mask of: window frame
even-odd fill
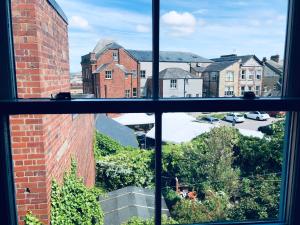
[[[112,70],[105,70],[105,79],[109,80],[112,79]],[[107,75],[110,73],[110,76]]]
[[[177,89],[177,79],[171,79],[170,82],[170,89]]]
[[[140,70],[140,77],[142,78],[146,78],[146,70]]]
[[[161,145],[162,123],[162,113],[168,112],[223,111],[265,110],[272,111],[289,111],[287,121],[286,135],[284,161],[281,191],[279,220],[271,221],[256,221],[213,223],[209,224],[296,224],[300,219],[300,208],[297,204],[300,200],[300,154],[298,150],[300,146],[300,91],[298,87],[300,80],[297,74],[300,69],[298,61],[300,54],[300,36],[298,29],[300,22],[300,1],[294,0],[289,0],[286,40],[285,63],[285,73],[283,85],[283,97],[275,98],[258,98],[253,100],[240,98],[182,99],[159,99],[159,36],[160,0],[152,0],[152,35],[153,61],[152,67],[153,71],[153,95],[152,99],[77,99],[60,101],[47,99],[18,99],[17,97],[11,14],[11,0],[2,0],[0,4],[0,13],[1,17],[0,24],[0,40],[2,65],[0,69],[0,106],[0,143],[2,151],[0,151],[0,186],[2,190],[0,194],[0,205],[2,209],[0,215],[2,224],[17,225],[17,216],[12,158],[9,129],[9,115],[20,114],[46,114],[87,113],[154,112],[156,125],[155,134],[156,151],[155,158],[156,163],[155,170],[155,225],[161,225],[161,185],[162,157]]]
[[[234,71],[226,71],[225,81],[228,82],[234,82]]]

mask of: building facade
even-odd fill
[[[100,41],[92,52],[82,57],[81,65],[82,65],[84,93],[94,93],[98,98],[117,97],[146,97],[147,95],[146,85],[147,79],[152,77],[152,51],[134,50],[125,49],[117,43],[113,42],[104,43]],[[192,66],[206,66],[213,62],[212,61],[192,53],[186,52],[160,51],[160,71],[161,71],[167,68],[179,68],[188,72],[190,72]],[[113,77],[110,80],[104,77]],[[115,75],[109,75],[114,71]],[[105,73],[109,74],[106,76]]]
[[[196,76],[180,68],[168,68],[161,71],[159,75],[160,91],[160,97],[165,98],[183,98],[202,97],[202,90],[203,82],[202,78]],[[151,77],[147,79],[146,85],[147,97],[152,97],[152,79]]]
[[[203,79],[203,97],[230,97],[237,96],[239,92],[239,74],[240,60],[236,61],[215,62],[206,67],[202,72],[195,72],[196,73],[200,74]],[[198,69],[194,68],[194,71]]]
[[[114,42],[109,43],[103,46],[103,42],[99,42],[92,53],[82,56],[81,66],[82,65],[84,93],[92,93],[98,98],[136,98],[140,96],[139,85],[139,78],[138,73],[139,69],[137,61],[121,46]]]
[[[238,92],[235,92],[235,96],[243,96],[244,92],[247,91],[253,91],[256,95],[257,96],[261,96],[262,94],[262,87],[263,65],[261,61],[254,55],[236,56],[238,55],[233,54],[231,55],[226,55],[222,56],[219,58],[212,59],[213,61],[218,62],[234,61],[237,60],[240,62],[239,70],[238,87]]]
[[[283,71],[283,60],[280,60],[279,55],[274,55],[276,56],[271,56],[269,60],[265,58],[263,60],[264,69],[263,72],[263,79],[262,83],[263,87],[263,91],[262,95],[265,96],[277,96],[277,97],[281,96],[282,83]]]

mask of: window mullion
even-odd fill
[[[13,163],[10,142],[9,120],[9,116],[4,114],[0,114],[0,185],[1,189],[0,196],[0,203],[1,213],[0,211],[1,224],[17,225],[17,216],[14,181],[13,170]],[[17,94],[16,89],[14,59],[12,28],[11,15],[11,4],[10,0],[0,1],[0,13],[1,17],[0,22],[0,37],[1,51],[0,51],[2,63],[0,69],[0,99],[5,99],[12,100],[16,99]]]
[[[158,112],[156,113],[155,114],[155,225],[161,225],[161,206],[162,208],[161,200],[161,193],[162,195],[161,186],[162,165],[162,113]]]

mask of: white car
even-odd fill
[[[265,113],[267,112],[252,111],[247,113],[246,112],[245,117],[248,118],[258,120],[266,120],[270,118],[269,114]]]
[[[224,120],[233,122],[240,123],[245,121],[245,119],[243,115],[239,113],[228,113],[224,118]]]

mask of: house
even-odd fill
[[[160,97],[166,98],[191,97],[202,97],[202,87],[203,83],[202,78],[192,74],[189,72],[181,68],[166,68],[159,73],[160,85],[159,84],[160,92]],[[150,77],[147,82],[146,88],[147,92],[147,97],[152,96],[152,78]]]
[[[224,55],[219,58],[217,58],[211,59],[215,62],[235,61],[236,60],[240,61],[239,73],[238,82],[238,92],[235,93],[236,96],[243,96],[244,92],[247,91],[251,91],[255,92],[256,96],[261,96],[262,90],[262,82],[263,68],[263,64],[255,55],[251,55],[237,56],[236,54],[232,54],[230,55]]]
[[[98,98],[136,98],[140,96],[139,87],[139,78],[137,75],[137,71],[139,70],[137,61],[121,46],[115,42],[107,42],[99,41],[92,52],[83,56],[81,60],[83,80],[83,93],[93,93]]]
[[[239,71],[240,63],[239,59],[234,61],[227,61],[215,62],[206,67],[201,73],[201,77],[203,78],[203,97],[230,97],[239,95]]]
[[[136,148],[140,147],[139,146],[134,131],[128,127],[117,122],[104,114],[96,114],[95,121],[95,127],[97,131],[102,133],[110,137],[120,143],[121,145],[126,146],[130,146]]]
[[[263,59],[264,70],[263,71],[263,78],[262,83],[263,87],[263,91],[262,95],[265,96],[281,96],[282,81],[283,73],[283,60],[279,60],[279,55],[273,55],[275,56],[271,56],[269,60],[266,58]]]
[[[81,60],[83,81],[83,93],[92,93],[99,98],[127,98],[146,97],[147,94],[145,86],[148,78],[152,76],[152,51],[136,50],[125,49],[117,43],[112,41],[102,41],[104,40],[98,42],[93,51],[86,55],[82,56]],[[160,51],[160,62],[159,67],[161,71],[167,68],[180,68],[191,73],[191,68],[197,66],[205,67],[211,63],[212,61],[190,52],[164,51]]]
[[[206,58],[200,56],[196,54],[188,52],[168,51],[160,51],[159,60],[160,61],[159,66],[159,70],[162,71],[168,68],[179,68],[186,71],[191,72],[191,68],[197,66],[205,67],[213,62]],[[127,50],[129,53],[131,55],[138,61],[140,70],[139,72],[141,80],[140,81],[141,92],[141,96],[146,96],[147,92],[145,87],[146,85],[147,79],[152,77],[152,51],[134,50]]]
[[[137,217],[145,219],[149,219],[154,217],[155,213],[155,197],[154,190],[133,186],[128,186],[108,193],[104,196],[100,198],[100,205],[103,210],[104,214],[104,225],[120,225],[131,219],[133,217]],[[164,198],[162,196],[162,209],[161,207],[162,214],[169,216],[169,211],[166,205]]]

